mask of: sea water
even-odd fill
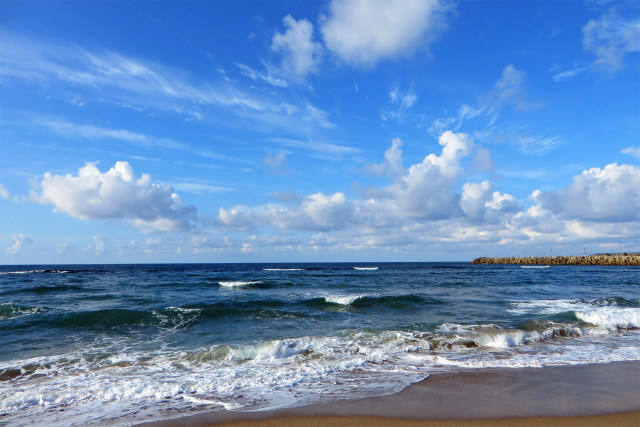
[[[640,267],[554,266],[546,268],[458,263],[314,263],[310,264],[213,264],[0,266],[0,423],[15,425],[45,424],[50,425],[127,424],[226,409],[255,411],[393,393],[436,372],[493,367],[520,368],[640,360]]]

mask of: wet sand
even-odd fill
[[[487,369],[433,374],[427,379],[393,395],[339,401],[326,404],[270,411],[250,412],[221,411],[190,416],[149,424],[156,426],[198,426],[221,425],[246,426],[419,426],[470,426],[507,425],[526,426],[539,425],[586,426],[591,425],[640,426],[640,361],[572,366],[517,369]]]

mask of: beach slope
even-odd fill
[[[601,364],[515,369],[487,369],[433,374],[427,379],[393,395],[340,401],[320,405],[261,412],[240,412],[226,411],[203,414],[149,424],[156,426],[254,425],[317,426],[360,425],[364,426],[401,425],[467,426],[474,425],[593,425],[640,426],[640,361]]]

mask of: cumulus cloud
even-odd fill
[[[323,19],[321,30],[326,47],[344,61],[355,65],[372,66],[382,59],[393,58],[411,53],[419,46],[425,47],[445,25],[445,13],[449,8],[445,2],[438,0],[333,0],[329,6],[329,16]]]
[[[584,49],[593,53],[596,57],[593,65],[596,69],[610,74],[614,74],[624,68],[624,58],[627,53],[640,51],[640,18],[625,19],[619,15],[615,9],[611,9],[596,20],[591,20],[582,28],[583,36],[583,45]]]
[[[462,158],[470,154],[474,146],[472,138],[468,135],[446,131],[440,137],[438,141],[442,148],[441,155],[430,154],[425,157],[422,162],[410,166],[399,180],[382,191],[383,198],[391,199],[397,215],[410,217],[423,220],[436,220],[452,217],[458,213],[458,197],[454,190],[463,171],[460,162]]]
[[[306,197],[294,205],[271,204],[257,207],[236,206],[230,209],[220,208],[217,220],[218,225],[238,230],[250,230],[269,225],[284,229],[313,230],[344,230],[354,226],[387,226],[408,221],[426,221],[447,219],[463,215],[459,205],[460,195],[455,191],[463,171],[460,160],[472,152],[474,145],[469,135],[446,132],[438,139],[443,151],[439,154],[429,154],[422,161],[405,169],[402,163],[401,139],[395,138],[385,154],[385,162],[367,166],[368,171],[389,177],[388,186],[372,189],[364,199],[348,200],[344,193],[338,192],[331,195],[316,193]],[[502,210],[501,201],[487,200],[487,208]],[[491,202],[497,203],[499,207],[493,208]],[[507,197],[498,193],[495,197]]]
[[[152,183],[149,174],[142,174],[138,179],[128,162],[118,162],[106,172],[100,172],[95,163],[88,163],[79,170],[77,175],[56,175],[45,173],[40,184],[40,193],[33,196],[40,203],[53,204],[56,210],[76,218],[85,219],[128,219],[130,223],[144,232],[169,231],[185,231],[191,228],[191,220],[195,219],[196,209],[192,206],[183,206],[181,199],[170,186]]]
[[[5,249],[4,252],[8,254],[16,254],[32,243],[32,240],[23,233],[13,234],[12,237],[14,239],[14,243],[12,246]]]
[[[284,33],[277,33],[273,36],[271,48],[274,51],[282,54],[281,68],[284,73],[299,81],[303,81],[309,73],[316,73],[322,52],[322,45],[318,42],[313,41],[313,26],[308,20],[304,19],[296,21],[290,14],[284,17],[283,22],[287,29]]]
[[[581,175],[576,176],[570,186],[562,190],[549,192],[536,192],[533,196],[539,203],[540,207],[564,218],[583,221],[614,222],[640,221],[640,169],[630,165],[620,165],[613,163],[607,165],[603,168],[594,168],[583,171]]]
[[[613,164],[587,170],[576,177],[570,186],[554,191],[535,191],[532,196],[533,205],[525,208],[523,202],[497,189],[495,183],[487,179],[477,182],[465,182],[464,159],[480,149],[468,134],[445,132],[439,137],[441,152],[428,154],[422,161],[405,167],[402,163],[402,140],[395,138],[385,153],[383,162],[370,166],[380,175],[389,178],[386,185],[367,189],[359,196],[349,197],[343,192],[326,193],[318,192],[305,196],[289,193],[273,193],[274,203],[256,206],[237,206],[219,209],[216,217],[211,219],[212,228],[195,237],[186,235],[145,246],[162,247],[164,251],[203,253],[229,251],[235,253],[269,250],[311,254],[318,251],[377,251],[420,251],[428,247],[446,250],[461,250],[467,246],[471,255],[477,244],[510,245],[555,245],[581,245],[586,242],[601,245],[624,241],[629,247],[640,241],[640,170],[634,166]],[[90,251],[106,250],[103,239],[96,237],[88,247]],[[210,233],[239,232],[237,238],[215,237]]]
[[[469,219],[473,222],[495,224],[504,219],[504,215],[511,215],[522,210],[522,205],[513,196],[494,191],[494,184],[488,180],[478,183],[464,183],[460,204],[462,210]]]
[[[243,206],[237,206],[230,209],[220,208],[216,222],[216,225],[227,227],[231,229],[248,231],[266,225],[276,226],[281,229],[314,230],[332,230],[344,228],[353,223],[355,217],[353,204],[347,201],[345,194],[340,192],[328,195],[319,192],[303,198],[301,202],[294,206],[286,206],[271,204],[254,208]]]

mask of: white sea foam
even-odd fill
[[[355,301],[366,296],[367,295],[332,295],[328,296],[323,296],[324,299],[327,303],[331,303],[343,305],[350,305]]]
[[[305,269],[301,268],[264,268],[263,271],[302,271]]]
[[[509,312],[515,314],[537,314],[548,315],[561,313],[571,311],[582,308],[587,307],[587,304],[581,302],[576,300],[569,300],[565,299],[559,300],[543,300],[525,301],[515,301],[510,304]]]
[[[221,286],[228,287],[241,287],[251,285],[264,283],[261,281],[220,281],[217,283]]]
[[[18,368],[23,375],[11,381],[0,382],[0,412],[8,414],[4,420],[12,424],[27,424],[36,417],[43,424],[68,424],[105,423],[112,418],[128,425],[138,421],[155,419],[162,410],[212,410],[211,405],[240,410],[257,410],[324,402],[346,396],[361,397],[395,392],[435,371],[458,367],[474,368],[493,367],[527,367],[561,364],[597,363],[621,360],[640,360],[639,334],[630,331],[626,334],[608,333],[602,327],[597,340],[584,339],[581,329],[559,341],[557,331],[569,326],[553,324],[536,332],[505,329],[496,325],[467,325],[448,323],[431,332],[409,331],[355,332],[333,337],[306,337],[260,342],[244,345],[219,345],[178,352],[163,347],[161,343],[145,352],[118,342],[72,353],[14,361],[0,362],[0,371]],[[46,409],[65,405],[65,412]],[[469,342],[482,347],[481,351],[468,347]]]
[[[625,329],[640,328],[640,308],[622,307],[600,307],[596,309],[577,311],[576,313],[576,317],[585,322],[610,329],[619,328]]]
[[[521,268],[532,269],[536,269],[547,268],[551,267],[548,265],[532,265],[534,266],[526,265],[522,265]]]
[[[354,270],[369,271],[377,270],[380,268],[376,267],[353,267]]]
[[[640,328],[640,308],[634,307],[620,307],[610,300],[585,301],[571,300],[538,300],[534,301],[514,302],[508,311],[515,314],[534,314],[549,315],[567,312],[574,312],[577,318],[584,322],[610,329],[621,328],[625,329]]]
[[[216,346],[189,352],[166,351],[159,348],[149,354],[130,349],[113,349],[116,353],[106,358],[93,358],[80,352],[52,357],[44,357],[21,361],[18,366],[30,366],[31,371],[14,381],[11,388],[0,382],[0,412],[9,414],[9,421],[29,420],[36,416],[42,423],[57,424],[84,423],[90,405],[94,414],[102,414],[99,422],[137,412],[133,419],[151,419],[158,414],[158,405],[171,403],[171,409],[178,410],[198,404],[209,405],[212,401],[227,408],[251,410],[280,407],[304,400],[320,401],[353,392],[352,386],[358,383],[357,395],[365,396],[380,393],[380,387],[388,392],[398,391],[410,383],[424,378],[427,374],[416,369],[404,370],[391,363],[393,354],[408,349],[404,333],[386,333],[381,336],[360,336],[317,338],[309,337],[273,341],[241,346]],[[67,406],[64,414],[42,410],[60,405]],[[318,396],[318,384],[326,384],[326,394]],[[0,366],[0,370],[17,367],[13,366]],[[46,374],[36,379],[34,374]]]

